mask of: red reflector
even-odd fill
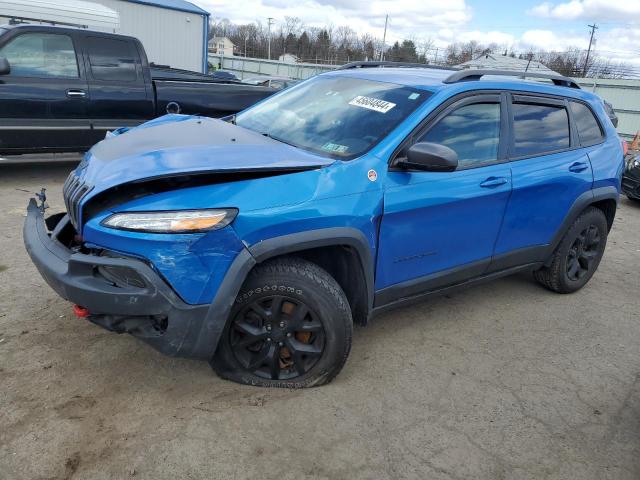
[[[74,314],[79,318],[85,318],[89,316],[90,314],[89,310],[81,306],[73,304],[73,308]]]

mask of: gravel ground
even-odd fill
[[[329,386],[301,391],[266,390],[241,386],[218,379],[204,362],[166,358],[132,337],[110,333],[72,316],[70,305],[58,298],[39,276],[23,248],[21,228],[29,194],[44,185],[49,188],[51,211],[62,210],[61,187],[71,164],[27,165],[0,165],[0,401],[0,478],[12,479],[213,479],[217,478],[428,479],[640,479],[640,206],[623,199],[601,268],[586,288],[567,297],[547,292],[525,275],[511,277],[377,317],[369,327],[356,329],[352,354],[343,372]]]

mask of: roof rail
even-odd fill
[[[450,84],[462,81],[467,81],[480,80],[481,77],[486,75],[501,76],[514,76],[522,79],[531,78],[538,78],[550,80],[556,85],[580,89],[580,87],[573,79],[559,75],[530,72],[523,72],[504,70],[478,69],[466,69],[455,72],[445,79],[444,83]]]
[[[457,71],[458,68],[440,66],[418,63],[402,62],[380,61],[355,61],[357,62],[352,62],[342,65],[337,68],[339,70],[362,68],[382,68],[386,67],[393,68],[399,67],[400,68],[422,68],[453,71]]]

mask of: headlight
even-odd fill
[[[122,213],[113,214],[102,221],[101,225],[117,229],[142,232],[161,233],[193,233],[219,229],[224,227],[231,223],[238,213],[238,209],[210,209],[208,210],[192,210]]]

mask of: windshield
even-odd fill
[[[367,152],[419,106],[432,93],[396,84],[343,77],[319,76],[279,95],[263,102],[236,116],[236,124],[291,145],[335,158],[346,159],[354,158]]]

